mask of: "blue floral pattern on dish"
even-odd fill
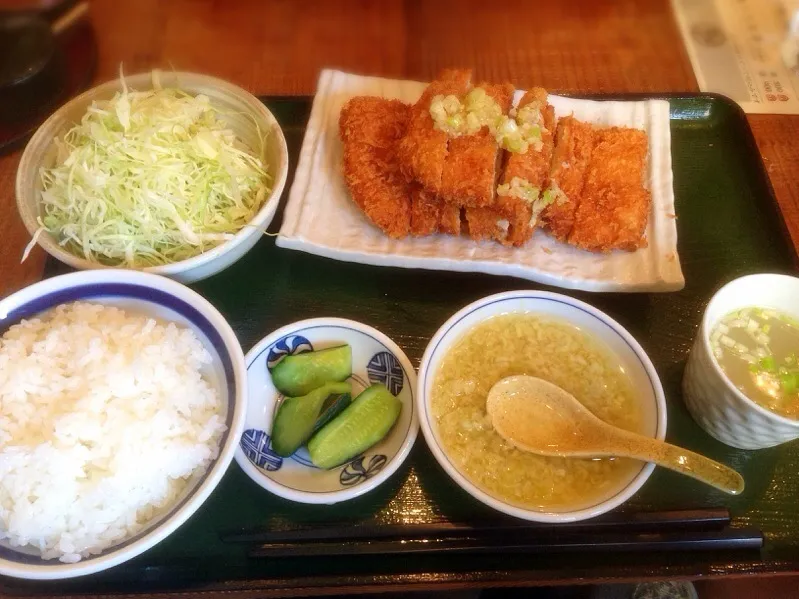
[[[383,384],[392,394],[396,396],[402,391],[404,383],[404,377],[402,368],[399,362],[395,356],[389,352],[385,351],[377,353],[371,358],[366,367],[369,379],[372,384],[379,383]]]
[[[276,342],[269,351],[267,358],[267,368],[270,370],[280,362],[285,356],[298,354],[313,351],[313,346],[307,338],[299,335],[287,335]]]
[[[366,465],[364,465],[365,456],[361,456],[353,460],[342,469],[339,479],[341,485],[346,487],[356,485],[376,475],[383,469],[387,462],[387,456],[380,454],[371,457]]]
[[[244,453],[251,462],[258,467],[268,471],[277,471],[282,467],[283,459],[272,450],[270,444],[270,436],[262,430],[250,429],[244,432],[241,438],[240,445]]]

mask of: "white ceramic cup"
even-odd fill
[[[715,360],[710,343],[710,335],[717,322],[732,311],[754,306],[779,310],[799,319],[799,278],[775,274],[756,274],[735,279],[720,289],[711,299],[706,309],[689,357],[683,380],[683,395],[687,406],[695,421],[711,435],[725,444],[742,449],[757,449],[773,446],[799,438],[799,421],[787,418],[770,411],[746,397],[729,379]]]

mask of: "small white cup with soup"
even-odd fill
[[[799,321],[799,278],[775,274],[756,274],[735,279],[720,289],[709,302],[690,353],[683,380],[683,395],[687,406],[695,421],[711,435],[725,444],[742,449],[756,449],[770,447],[799,438],[799,421],[779,414],[761,405],[749,397],[735,383],[722,368],[714,355],[714,345],[710,340],[719,323],[732,313],[749,308],[756,308],[774,311]]]

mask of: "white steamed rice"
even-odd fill
[[[133,536],[179,497],[191,475],[204,471],[218,454],[219,438],[225,429],[223,407],[215,389],[201,374],[212,358],[193,331],[111,307],[81,302],[62,305],[41,316],[11,327],[0,340],[0,541],[14,547],[33,547],[46,559],[58,558],[63,562],[76,562]]]

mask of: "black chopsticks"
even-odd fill
[[[466,535],[481,535],[504,536],[525,531],[538,533],[551,531],[598,532],[613,530],[628,532],[638,532],[685,529],[718,530],[730,524],[730,512],[725,508],[707,508],[709,509],[629,513],[613,513],[591,520],[553,525],[509,519],[471,523],[443,522],[418,524],[368,525],[330,525],[320,524],[310,527],[285,530],[270,530],[250,529],[229,531],[220,535],[223,541],[233,543],[280,543],[355,540],[368,540],[392,538],[421,538]]]
[[[323,525],[287,530],[235,530],[220,535],[225,542],[257,544],[250,550],[250,557],[296,557],[342,555],[468,553],[518,553],[596,551],[666,551],[760,549],[763,544],[763,533],[751,528],[730,528],[730,513],[724,508],[610,514],[588,521],[551,525],[506,519],[471,523],[440,522],[436,523],[384,525]]]
[[[761,549],[763,541],[762,532],[752,529],[728,529],[713,531],[694,531],[671,533],[645,533],[600,535],[585,533],[570,533],[548,537],[534,537],[528,540],[499,538],[407,539],[370,540],[327,542],[267,543],[253,548],[249,553],[250,557],[268,557],[272,558],[412,554],[443,554],[516,553],[592,552],[694,551],[703,550]]]

